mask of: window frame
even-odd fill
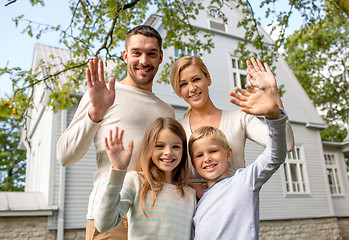
[[[329,190],[331,194],[331,196],[335,197],[338,196],[344,196],[343,188],[343,184],[341,178],[339,162],[338,155],[332,152],[324,151],[324,161],[326,169],[326,173],[327,181],[329,186]],[[332,173],[332,181],[336,182],[334,186],[336,190],[336,193],[334,193],[333,194],[331,185],[329,181],[329,174],[328,170],[330,169],[333,170]],[[326,159],[327,157],[325,156],[332,156],[332,162],[334,159],[334,164],[328,164],[328,162]],[[339,188],[339,192],[338,190]]]
[[[308,174],[306,161],[304,152],[304,148],[301,146],[295,146],[293,151],[287,153],[285,162],[281,165],[282,179],[282,184],[284,192],[286,196],[299,195],[309,195],[311,194]],[[292,180],[292,172],[291,165],[295,165],[296,169],[296,178],[297,176],[296,182]],[[297,155],[295,159],[293,155]],[[288,157],[292,156],[292,159]],[[290,179],[291,181],[287,181]]]
[[[242,63],[239,64],[239,57],[232,55],[229,56],[230,68],[229,74],[231,79],[230,81],[231,91],[234,91],[234,87],[236,86],[242,89],[246,89],[244,85],[245,84],[249,84],[249,82],[247,79],[247,69],[241,69],[239,65],[242,64]],[[241,75],[245,76],[244,83],[243,83],[241,79]],[[235,63],[235,68],[233,62],[233,60]]]

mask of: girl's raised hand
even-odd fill
[[[276,119],[282,117],[278,106],[274,99],[267,94],[261,91],[259,91],[251,86],[246,84],[246,88],[251,91],[246,91],[235,86],[235,91],[239,92],[240,94],[231,91],[229,94],[232,98],[229,99],[229,101],[236,105],[241,107],[241,110],[249,114],[260,116],[264,116],[269,119]]]
[[[129,142],[128,149],[124,149],[123,144],[123,137],[124,131],[123,129],[119,135],[118,131],[118,127],[116,127],[114,136],[112,130],[109,131],[109,138],[105,137],[105,145],[108,156],[112,165],[113,169],[120,170],[126,170],[129,164],[131,158],[133,147],[133,142],[132,140]]]

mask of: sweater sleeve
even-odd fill
[[[64,166],[69,166],[81,159],[87,152],[100,125],[100,123],[95,123],[89,118],[88,113],[91,104],[89,98],[88,93],[85,93],[74,116],[72,121],[69,126],[58,140],[56,148],[58,161]]]
[[[112,168],[110,179],[105,191],[99,208],[95,219],[95,225],[99,232],[103,233],[111,230],[118,226],[121,222],[123,218],[127,213],[130,207],[134,203],[135,193],[134,184],[137,179],[134,174],[126,174],[126,170],[113,170]]]
[[[253,190],[258,190],[277,170],[285,160],[287,150],[286,137],[286,132],[285,128],[287,116],[284,110],[280,109],[282,114],[282,118],[273,120],[266,119],[266,123],[268,127],[268,137],[266,149],[264,151],[257,159],[252,165],[253,176],[255,176],[252,185]]]
[[[256,143],[265,147],[267,143],[268,129],[268,128],[265,123],[264,123],[256,117],[252,115],[247,114],[244,116],[244,120],[246,128],[246,137]],[[294,137],[292,128],[289,119],[287,119],[286,122],[286,133],[287,151],[290,152],[294,149]]]

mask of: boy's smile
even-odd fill
[[[194,165],[198,173],[207,180],[208,186],[209,188],[215,183],[221,179],[228,176],[228,170],[229,162],[232,156],[232,152],[231,149],[227,150],[221,146],[220,142],[211,138],[204,137],[195,141],[192,146],[193,151],[193,155]]]

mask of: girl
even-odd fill
[[[171,84],[173,89],[179,97],[183,98],[189,105],[189,107],[183,119],[179,121],[185,129],[188,140],[194,130],[202,126],[212,126],[220,129],[227,137],[230,147],[234,153],[232,159],[229,164],[229,176],[233,176],[237,169],[245,167],[244,154],[245,143],[247,138],[261,145],[266,146],[268,131],[267,126],[256,117],[245,113],[239,110],[235,111],[224,111],[216,107],[211,100],[209,93],[209,87],[212,82],[210,75],[206,66],[199,57],[193,56],[184,56],[176,61],[172,67],[171,72]],[[277,103],[280,109],[284,107],[279,96],[276,81],[267,63],[263,64],[258,60],[251,58],[251,61],[247,60],[248,74],[248,80],[256,87],[262,90],[271,96]],[[294,145],[294,141],[292,129],[288,121],[286,133],[287,139],[288,151],[292,150]],[[189,161],[190,166],[189,173],[189,182],[195,183],[204,182],[203,180],[196,172]],[[199,185],[190,185],[198,189],[198,197],[200,197],[200,192]]]
[[[179,122],[171,118],[157,118],[149,127],[145,134],[137,156],[136,171],[126,172],[132,153],[133,141],[129,143],[127,150],[123,148],[123,130],[119,135],[117,126],[114,135],[111,130],[109,138],[105,138],[106,150],[112,166],[110,180],[106,188],[95,222],[97,229],[101,232],[110,231],[120,223],[123,217],[127,212],[128,226],[128,239],[191,239],[192,227],[192,219],[196,205],[195,191],[186,185],[188,171],[186,134]]]

